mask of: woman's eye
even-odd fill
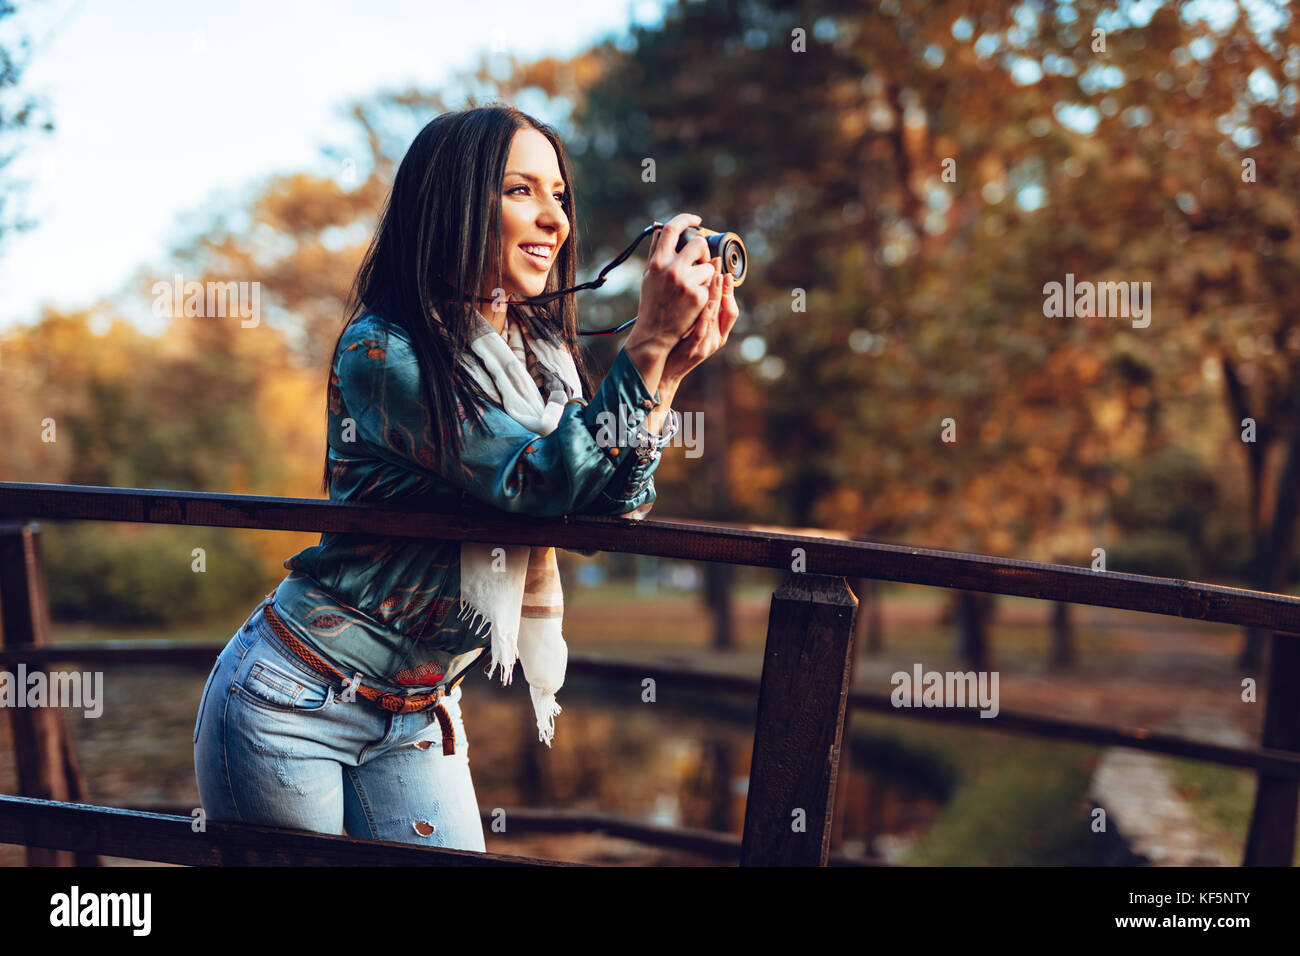
[[[520,185],[507,190],[507,195],[512,194],[519,190],[527,190],[529,187],[525,185]],[[562,192],[553,194],[558,201],[563,202],[566,194]]]

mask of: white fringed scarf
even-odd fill
[[[461,618],[481,614],[480,627],[490,627],[492,657],[488,677],[500,664],[502,685],[510,684],[516,659],[520,660],[531,694],[541,741],[550,746],[554,733],[554,717],[562,711],[555,697],[564,680],[568,654],[562,631],[563,599],[555,548],[461,542]],[[505,338],[479,313],[476,334],[469,346],[487,368],[487,376],[466,356],[461,363],[490,396],[498,397],[504,410],[522,426],[542,437],[555,430],[567,402],[582,397],[581,383],[572,356],[565,347],[523,336],[516,322],[508,319]],[[492,557],[498,547],[505,551],[504,567]],[[641,518],[649,508],[641,508],[625,516]]]

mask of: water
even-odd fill
[[[520,673],[508,688],[476,672],[465,679],[462,703],[472,771],[480,806],[488,810],[530,808],[552,808],[613,814],[670,826],[742,834],[755,719],[754,702],[737,696],[666,693],[661,680],[658,702],[643,702],[640,682],[570,678],[558,697],[562,706],[552,749],[539,742],[526,683]],[[192,729],[205,675],[186,668],[152,666],[105,669],[103,716],[92,721],[75,712],[66,712],[92,802],[105,805],[166,805],[186,815],[199,805],[192,766]],[[859,726],[837,808],[843,848],[857,855],[903,845],[929,825],[945,797],[942,774],[931,780],[890,743],[870,738]],[[489,851],[582,860],[719,864],[719,858],[660,851],[627,841],[569,835],[526,836],[488,832]],[[6,722],[1,733],[0,784],[10,793],[17,791]],[[611,854],[604,851],[616,843],[622,848]]]

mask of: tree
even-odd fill
[[[52,131],[54,127],[52,120],[39,100],[29,96],[14,102],[16,92],[29,61],[31,43],[28,37],[20,36],[15,47],[0,43],[0,250],[9,234],[32,228],[36,222],[14,212],[14,202],[20,193],[23,183],[10,180],[5,172],[21,151],[21,144],[35,133]],[[11,0],[0,0],[0,24],[17,13],[17,8]]]

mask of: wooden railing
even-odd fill
[[[359,533],[591,549],[781,569],[789,573],[771,601],[762,675],[755,678],[669,664],[572,655],[569,674],[640,681],[648,675],[682,688],[757,695],[758,709],[742,837],[648,825],[615,817],[535,811],[523,815],[536,828],[589,828],[757,865],[819,865],[869,862],[828,852],[846,711],[852,707],[900,716],[1100,745],[1129,747],[1255,770],[1259,785],[1243,862],[1249,865],[1292,865],[1300,791],[1300,709],[1294,689],[1300,680],[1300,598],[1180,580],[886,544],[663,521],[591,517],[540,519],[488,511],[467,498],[457,513],[440,514],[379,505],[239,495],[0,482],[0,568],[0,666],[40,666],[60,660],[100,663],[190,663],[208,667],[220,646],[140,642],[51,646],[36,518],[119,521],[315,532]],[[845,579],[885,580],[1132,610],[1264,629],[1277,634],[1260,746],[1233,747],[1148,731],[1061,720],[1002,709],[991,721],[972,709],[893,707],[888,695],[850,689],[857,601]],[[0,798],[0,840],[28,846],[30,862],[92,862],[102,854],[190,864],[241,862],[422,862],[460,865],[552,862],[221,823],[194,834],[190,817],[87,806],[67,728],[52,709],[12,711],[20,796]]]

